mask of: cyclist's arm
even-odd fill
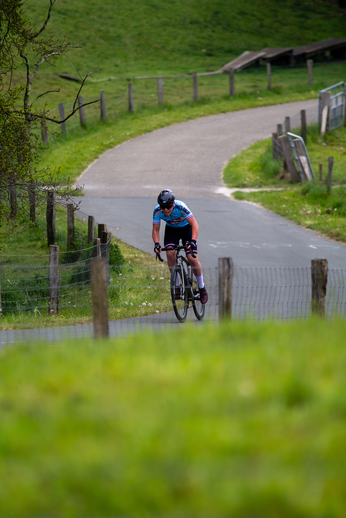
[[[160,236],[160,224],[153,224],[152,236],[154,244],[158,242],[159,242]]]
[[[192,217],[188,219],[188,222],[192,228],[192,239],[197,241],[199,231],[199,227],[197,222],[195,218],[193,217]]]

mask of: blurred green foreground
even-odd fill
[[[0,351],[0,516],[8,518],[34,517],[39,518],[100,517],[220,518],[344,517],[346,506],[346,320],[311,320],[285,323],[231,323],[218,326],[180,327],[176,330],[100,342],[84,341],[50,345],[44,344],[4,347]]]

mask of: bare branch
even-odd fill
[[[60,89],[56,90],[50,90],[43,93],[37,96],[35,100],[31,103],[30,104],[29,106],[32,107],[35,102],[40,98],[50,93],[59,93],[60,91]]]
[[[42,116],[41,118],[49,121],[52,122],[60,124],[64,123],[66,121],[76,113],[83,107],[96,103],[100,102],[100,99],[96,99],[96,100],[85,103],[83,103],[83,105],[75,107],[73,109],[69,115],[67,116],[62,120],[57,121],[56,119],[50,118],[45,116],[45,117]],[[40,118],[40,116],[37,117]]]
[[[76,96],[73,107],[73,112],[76,108],[76,107],[80,93],[88,77],[90,77],[92,73],[97,67],[96,65],[83,79],[80,87],[76,95]]]
[[[50,4],[48,12],[45,20],[40,30],[33,34],[30,39],[29,41],[31,41],[35,39],[45,30],[51,15],[51,12],[56,1],[57,0],[49,0],[50,2]]]
[[[45,61],[51,57],[56,55],[60,55],[64,52],[62,49],[61,51],[57,51],[51,52],[44,56],[40,61],[35,64],[35,68],[30,77],[30,82],[32,82],[35,76],[39,69]]]
[[[26,82],[24,96],[24,111],[26,115],[28,114],[28,110],[30,93],[31,88],[30,73],[30,64],[28,58],[25,54],[21,52],[20,55],[24,61],[26,69]]]

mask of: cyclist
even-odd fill
[[[174,193],[168,189],[161,191],[157,199],[158,205],[154,208],[152,237],[155,245],[154,250],[155,253],[161,253],[161,247],[159,241],[161,220],[166,222],[164,241],[164,246],[174,245],[178,245],[181,238],[183,245],[187,247],[186,253],[187,258],[193,269],[197,280],[200,293],[200,299],[203,305],[208,302],[208,296],[203,279],[202,268],[197,256],[197,242],[199,227],[193,214],[184,202],[175,199]],[[167,250],[167,261],[170,272],[176,263],[176,252],[173,250]],[[180,298],[180,286],[176,286],[175,293],[176,298]],[[192,257],[191,252],[192,251],[196,257]],[[177,284],[180,278],[177,275]]]

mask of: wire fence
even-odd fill
[[[204,74],[162,77],[135,77],[126,81],[121,78],[107,78],[95,80],[91,88],[95,93],[95,84],[108,86],[103,90],[105,101],[104,108],[107,120],[114,120],[128,111],[135,111],[147,107],[181,105],[197,100],[204,101],[219,99],[229,99],[231,94],[230,76],[226,73],[210,73]],[[271,67],[271,84],[269,88],[266,67],[253,67],[234,73],[233,78],[233,86],[234,98],[256,94],[260,99],[269,89],[274,93],[281,94],[285,91],[309,91],[313,89],[317,92],[327,87],[334,82],[342,81],[346,71],[346,66],[345,62],[335,63],[315,63],[313,71],[313,86],[308,83],[308,71],[305,63],[294,67]],[[86,124],[100,120],[101,116],[101,101],[84,107],[85,120]],[[67,132],[78,128],[81,122],[80,114],[76,113],[65,124]],[[90,94],[90,89],[88,95],[83,97],[83,103],[91,102],[98,98],[98,94]],[[61,118],[58,106],[50,110],[50,116]],[[65,115],[72,110],[73,102],[65,102],[64,107]],[[131,84],[132,101],[129,97],[129,84]],[[197,77],[197,83],[194,83],[194,77]]]
[[[51,341],[83,336],[93,337],[90,273],[91,248],[79,252],[90,255],[72,264],[62,259],[59,265],[59,274],[62,278],[58,313],[52,317],[48,315],[49,303],[49,264],[32,267],[1,266],[2,328],[0,335],[0,344],[43,339]],[[154,260],[152,265],[141,267],[125,264],[110,268],[108,287],[108,311],[110,336],[139,332],[143,328],[157,330],[169,326],[179,325],[172,311],[169,282],[168,265],[155,265]],[[235,268],[232,291],[232,318],[236,320],[250,319],[255,320],[277,319],[286,320],[309,317],[312,312],[312,291],[311,268]],[[346,270],[329,269],[325,305],[327,318],[346,317]],[[218,268],[204,269],[204,277],[209,295],[205,320],[217,321],[219,317],[218,304]],[[189,310],[188,320],[194,321],[193,310]],[[34,329],[10,329],[21,325]],[[29,320],[22,319],[25,314],[30,316]],[[48,318],[42,320],[44,313]]]

